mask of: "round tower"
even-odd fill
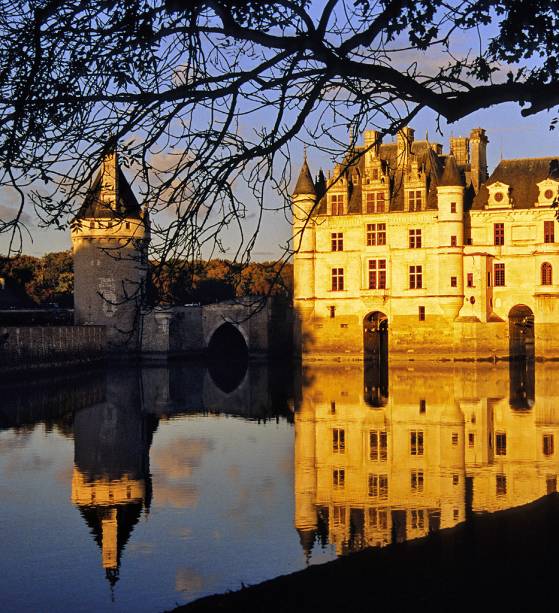
[[[315,223],[313,217],[317,196],[315,187],[305,155],[305,157],[292,197],[293,230],[294,268],[294,284],[295,328],[295,347],[301,348],[301,332],[304,320],[312,317],[315,292],[314,276],[315,258]]]
[[[446,316],[451,319],[456,318],[463,303],[464,290],[463,269],[464,235],[464,182],[453,155],[451,153],[447,158],[444,171],[437,187],[438,204],[439,264],[439,288],[440,304]]]
[[[108,348],[114,350],[134,351],[138,349],[141,308],[144,302],[147,273],[147,250],[150,239],[150,226],[148,212],[142,210],[119,166],[116,152],[112,152],[103,159],[100,171],[85,198],[82,206],[73,222],[71,231],[74,263],[74,320],[77,325],[106,325]]]

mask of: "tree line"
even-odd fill
[[[288,300],[292,297],[293,279],[292,265],[279,262],[256,262],[242,264],[223,259],[213,259],[208,261],[200,260],[191,261],[175,260],[162,263],[151,261],[147,297],[149,304],[183,304],[198,303],[205,304],[245,296],[281,296]],[[23,254],[12,258],[0,257],[0,276],[11,279],[24,288],[29,297],[39,306],[55,304],[65,308],[72,308],[74,285],[73,260],[71,251],[49,253],[38,257]]]

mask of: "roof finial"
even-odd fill
[[[429,141],[428,128],[427,130],[426,128],[426,132],[425,139],[428,143]]]
[[[304,147],[304,162],[307,162],[307,144],[305,144]]]

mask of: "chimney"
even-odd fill
[[[397,154],[398,162],[403,164],[407,164],[411,155],[413,140],[414,142],[414,129],[407,127],[405,127],[398,131],[397,138]]]
[[[373,130],[366,130],[364,133],[364,145],[367,150],[370,146],[370,152],[371,156],[375,158],[379,156],[380,146],[382,142],[382,137],[380,132]]]
[[[481,184],[488,180],[486,149],[488,142],[484,129],[480,128],[476,128],[471,131],[470,138],[471,170],[471,179],[476,195],[478,192]]]
[[[450,139],[450,153],[454,156],[456,163],[460,166],[464,166],[470,164],[470,156],[469,139],[466,137],[454,137]]]

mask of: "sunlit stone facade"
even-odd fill
[[[382,143],[378,132],[366,131],[360,159],[340,164],[325,178],[322,174],[314,181],[305,159],[293,196],[294,270],[295,279],[296,345],[306,358],[331,357],[357,359],[379,355],[388,350],[391,358],[498,358],[533,352],[542,357],[559,357],[559,238],[554,206],[559,186],[559,160],[552,158],[502,160],[489,178],[487,171],[485,129],[474,129],[468,138],[451,138],[449,154],[439,144],[414,140],[414,132],[408,127],[400,132],[395,143]]]
[[[555,367],[553,363],[523,364],[512,362],[507,364],[417,365],[412,369],[396,365],[387,373],[349,365],[309,364],[302,373],[301,392],[295,414],[295,525],[308,554],[315,543],[333,543],[339,553],[421,537],[439,529],[452,527],[468,518],[469,513],[499,511],[528,503],[556,490],[559,465],[557,446],[559,434]]]

